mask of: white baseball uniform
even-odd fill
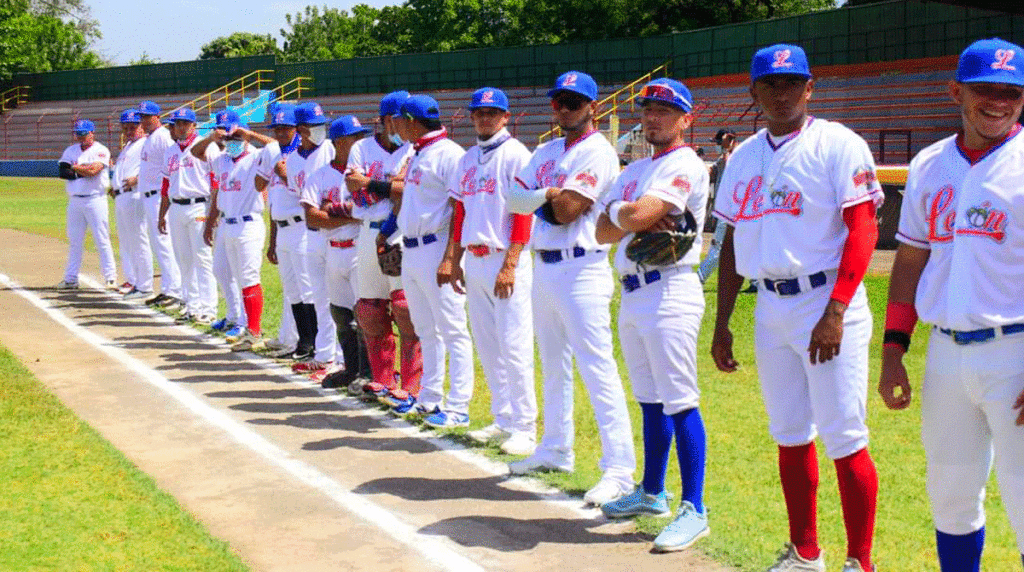
[[[356,303],[357,280],[357,255],[356,242],[361,224],[346,224],[333,229],[321,229],[327,244],[326,263],[326,281],[329,304],[352,310]],[[307,181],[303,189],[301,202],[319,208],[325,203],[342,204],[351,200],[345,181],[345,169],[340,170],[332,164],[319,168]]]
[[[199,139],[197,134],[193,133],[186,142],[172,146],[165,155],[165,168],[164,175],[168,180],[168,197],[170,201],[166,223],[182,278],[183,296],[187,311],[194,316],[204,316],[215,317],[217,312],[217,289],[212,270],[212,247],[206,245],[203,236],[212,179],[211,163],[222,153],[214,144],[207,147],[204,161],[192,156],[191,149]]]
[[[262,196],[256,189],[255,182],[259,150],[250,146],[244,154],[234,160],[225,153],[213,161],[212,166],[218,182],[217,206],[221,216],[217,229],[217,243],[214,256],[218,259],[218,253],[222,252],[229,270],[228,285],[233,285],[231,302],[225,292],[229,322],[242,325],[247,322],[241,295],[242,290],[261,283],[261,268],[266,229],[263,220],[264,205]]]
[[[306,234],[306,270],[310,284],[317,317],[317,333],[315,345],[315,360],[322,363],[331,363],[335,361],[339,351],[334,321],[330,311],[328,289],[326,280],[327,256],[328,244],[323,231],[302,225]],[[335,152],[332,144],[325,142],[307,153],[300,148],[286,157],[289,192],[299,200],[301,209],[302,195],[308,178],[319,169],[328,165],[333,160]]]
[[[436,275],[448,244],[450,222],[453,210],[449,203],[448,185],[465,150],[448,138],[444,128],[424,135],[414,144],[414,153],[407,169],[401,208],[398,214],[398,229],[403,236],[402,282],[413,325],[420,340],[423,360],[423,372],[418,402],[429,411],[436,406],[457,413],[467,413],[474,380],[472,342],[469,336],[465,305],[465,295],[456,293],[449,284],[438,288]],[[446,401],[444,391],[446,351],[448,356],[450,389]]]
[[[123,184],[127,179],[139,176],[142,150],[146,139],[141,137],[124,145],[113,168],[112,182],[118,237],[122,271],[126,281],[139,291],[148,293],[153,291],[153,277],[152,258],[145,216],[145,207],[138,182],[133,187]]]
[[[595,203],[570,224],[554,225],[537,218],[530,243],[536,254],[532,299],[535,329],[541,355],[544,381],[544,435],[535,454],[564,466],[574,465],[573,375],[572,370],[573,356],[589,393],[601,435],[602,455],[599,465],[606,478],[618,479],[625,485],[632,485],[636,463],[630,420],[623,388],[614,357],[610,324],[610,304],[614,286],[607,250],[596,242],[595,233],[600,201],[618,174],[618,158],[614,149],[599,132],[593,131],[567,147],[563,137],[538,147],[516,181],[526,189],[557,187],[580,194]]]
[[[139,180],[138,186],[144,206],[144,212],[151,250],[156,256],[161,275],[161,290],[164,295],[182,299],[181,274],[173,251],[170,235],[159,233],[158,224],[161,199],[160,192],[162,186],[165,154],[175,144],[167,128],[162,126],[146,137],[141,150]],[[152,268],[151,258],[146,267]]]
[[[465,214],[461,232],[461,245],[467,248],[464,260],[468,310],[476,347],[491,394],[491,409],[495,425],[509,433],[522,432],[535,436],[537,409],[534,385],[532,311],[530,300],[533,272],[530,254],[524,249],[518,260],[512,296],[504,300],[494,295],[496,278],[503,267],[515,217],[506,207],[506,200],[518,174],[530,159],[530,152],[504,128],[487,140],[479,142],[462,156],[450,185],[450,195],[464,205]]]
[[[782,138],[771,137],[765,128],[739,145],[731,156],[718,187],[714,215],[734,227],[737,274],[760,280],[755,317],[756,358],[771,434],[780,446],[799,446],[811,442],[819,432],[831,459],[840,459],[867,447],[866,407],[868,352],[872,321],[863,284],[859,285],[844,316],[842,351],[830,361],[811,365],[808,349],[811,333],[829,301],[848,232],[842,217],[843,209],[870,200],[880,205],[884,195],[874,176],[874,160],[865,141],[843,125],[809,116],[803,128]]]
[[[99,173],[91,177],[82,177],[66,182],[66,190],[68,197],[66,216],[67,223],[66,230],[69,243],[69,253],[64,275],[64,282],[78,284],[78,275],[82,260],[85,234],[88,227],[91,232],[99,254],[101,270],[105,281],[116,280],[117,274],[113,252],[110,241],[108,209],[105,196],[109,183],[110,152],[105,146],[94,141],[89,147],[83,150],[80,144],[76,143],[65,149],[59,161],[77,165],[100,163],[104,166]]]
[[[389,300],[390,292],[403,289],[401,277],[390,277],[383,274],[377,261],[376,240],[380,225],[392,212],[393,204],[389,199],[376,199],[371,197],[355,200],[353,216],[361,220],[362,224],[357,240],[358,258],[358,285],[357,298]],[[405,144],[391,153],[382,147],[375,136],[361,139],[351,146],[347,167],[377,181],[386,181],[403,172],[412,156],[413,148],[412,144]],[[401,236],[397,233],[391,237],[390,242],[400,241]]]
[[[702,285],[693,268],[700,261],[702,232],[708,192],[708,172],[703,162],[690,147],[681,146],[632,163],[623,170],[603,202],[602,207],[615,201],[634,202],[645,196],[652,196],[674,206],[668,214],[681,215],[688,209],[697,223],[697,236],[691,249],[676,263],[660,267],[643,267],[625,257],[626,247],[636,233],[628,233],[619,243],[614,263],[623,286],[618,324],[620,343],[636,399],[641,403],[661,403],[666,416],[699,406],[696,360],[696,344],[705,306]]]
[[[985,523],[984,491],[994,460],[1001,495],[1015,533],[1019,550],[1024,551],[1024,428],[1015,425],[1017,413],[1011,406],[1024,387],[1024,301],[1020,287],[1024,277],[1024,137],[1018,126],[1013,135],[972,164],[959,148],[954,135],[923,149],[910,163],[897,240],[931,252],[918,284],[915,304],[920,320],[935,326],[930,338],[922,392],[922,436],[927,456],[927,486],[937,530],[959,536],[979,530]]]

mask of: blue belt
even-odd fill
[[[381,220],[369,222],[369,228],[374,229],[380,229],[381,226],[384,221],[384,219]]]
[[[241,217],[227,217],[223,220],[228,224],[236,224],[240,222],[251,222],[255,219],[250,215],[245,215]]]
[[[436,234],[427,234],[418,239],[419,238],[413,238],[403,237],[403,245],[408,248],[413,248],[417,247],[421,244],[426,245],[436,242],[438,240]]]
[[[778,280],[764,279],[762,281],[766,289],[776,293],[781,296],[797,295],[802,291],[798,279],[793,278],[791,279]],[[808,276],[811,288],[816,288],[826,284],[827,278],[825,272],[819,272]]]
[[[558,263],[571,258],[580,258],[589,253],[585,248],[578,246],[574,246],[571,250],[571,255],[562,250],[539,250],[537,251],[541,259],[544,263]],[[604,252],[602,251],[591,251],[594,252]]]
[[[662,278],[662,273],[658,270],[654,270],[640,274],[628,274],[624,275],[619,279],[625,292],[632,292],[640,288],[644,285],[650,284],[659,280]]]
[[[940,332],[951,337],[956,344],[961,345],[967,345],[973,343],[979,343],[987,341],[996,337],[997,328],[987,328],[969,331],[957,331],[943,328],[939,328]],[[1024,332],[1024,323],[1021,323],[998,327],[998,329],[1003,335],[1007,335]]]

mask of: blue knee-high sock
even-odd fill
[[[976,531],[965,535],[952,535],[936,530],[937,551],[941,572],[979,572],[985,536],[985,528],[983,527]]]
[[[671,415],[675,430],[676,446],[680,469],[682,484],[682,500],[690,501],[698,512],[704,513],[703,498],[706,452],[706,437],[705,428],[698,408],[694,408]]]
[[[640,403],[643,421],[644,463],[643,488],[646,493],[656,495],[664,491],[665,477],[673,432],[673,426],[670,419],[664,414],[662,403]]]

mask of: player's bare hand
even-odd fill
[[[1014,404],[1014,409],[1019,409],[1021,410],[1016,420],[1016,426],[1024,426],[1024,389],[1021,393],[1017,398]]]
[[[213,246],[213,223],[212,225],[209,219],[204,225],[203,236],[204,243],[208,246]]]
[[[711,353],[717,367],[720,371],[728,373],[735,372],[738,368],[739,364],[733,355],[733,336],[731,332],[728,328],[716,328],[714,334],[711,347]]]
[[[268,250],[266,255],[268,260],[271,264],[278,265],[278,258],[276,252],[276,248],[272,246]]]
[[[442,287],[447,284],[450,284],[455,292],[461,294],[465,294],[464,285],[464,277],[462,269],[460,265],[455,263],[452,259],[446,257],[439,265],[436,278],[438,286]]]
[[[494,289],[494,295],[500,299],[506,299],[510,298],[514,291],[515,274],[516,268],[508,266],[503,266],[497,276]]]
[[[158,232],[161,234],[167,234],[166,217],[159,217],[157,227],[158,225]]]
[[[667,214],[650,226],[647,230],[651,232],[673,230],[677,229],[677,223],[675,218]]]
[[[346,174],[345,180],[347,189],[350,193],[354,193],[365,187],[371,179],[361,172],[360,171],[352,170]]]
[[[286,161],[282,160],[275,165],[274,170],[275,174],[283,180],[287,180],[287,174]]]
[[[910,405],[912,398],[912,391],[907,372],[902,360],[903,352],[902,348],[887,346],[883,348],[883,361],[878,390],[883,401],[889,409],[898,410],[904,409]]]
[[[812,331],[808,349],[810,356],[811,364],[824,363],[831,360],[839,354],[843,333],[843,318],[846,305],[831,299],[822,316]]]

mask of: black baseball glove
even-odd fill
[[[659,267],[673,264],[682,258],[692,247],[697,235],[697,224],[692,214],[687,210],[680,216],[676,217],[676,228],[672,230],[637,232],[626,247],[626,255],[628,259],[643,267]]]
[[[58,162],[59,174],[59,178],[67,180],[76,180],[81,176],[73,170],[71,164],[67,162]]]

